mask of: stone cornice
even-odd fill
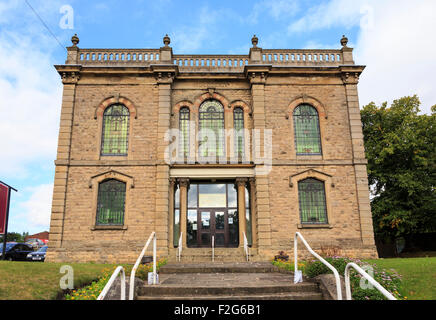
[[[82,67],[79,65],[55,65],[55,67],[61,77],[62,83],[65,84],[75,84],[79,81],[80,77],[81,69]]]
[[[99,167],[144,166],[151,166],[164,165],[166,163],[152,160],[68,160],[55,160],[55,166],[95,166]],[[304,165],[319,166],[362,165],[367,165],[367,159],[336,159],[326,160],[298,159],[282,160],[276,159],[272,161],[272,166],[300,166]],[[242,168],[254,168],[255,164],[172,164],[174,165],[167,165],[172,168],[235,168],[233,169]]]
[[[265,84],[268,77],[281,76],[323,76],[340,77],[345,84],[350,84],[357,83],[360,75],[366,66],[356,65],[324,66],[325,65],[309,66],[285,66],[260,64],[256,65],[245,65],[242,70],[238,71],[194,70],[186,70],[180,71],[178,66],[173,64],[157,64],[146,66],[84,66],[78,65],[55,65],[55,67],[62,78],[64,83],[76,83],[81,75],[92,75],[96,74],[127,76],[151,76],[155,77],[158,83],[171,83],[175,80],[205,79],[224,80],[247,79],[251,84],[256,83]]]

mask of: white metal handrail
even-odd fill
[[[294,268],[296,275],[298,272],[298,263],[297,244],[298,236],[310,253],[314,256],[319,260],[331,270],[332,270],[336,280],[337,296],[337,300],[342,300],[342,295],[341,284],[339,274],[337,270],[330,264],[324,259],[315,252],[312,249],[307,243],[303,236],[298,232],[295,233],[294,242]]]
[[[176,254],[177,258],[179,262],[181,261],[182,247],[182,238],[183,232],[180,232],[180,234],[178,244],[178,248]]]
[[[123,267],[122,266],[118,266],[113,273],[111,277],[101,292],[97,299],[98,300],[104,300],[104,299],[110,288],[114,282],[119,273],[120,274],[121,280],[121,300],[126,300],[126,287],[125,272]]]
[[[129,300],[133,300],[134,296],[135,274],[138,267],[152,239],[153,239],[153,284],[156,284],[156,233],[152,232],[144,247],[135,264],[131,272],[130,279],[129,296]]]
[[[243,232],[244,242],[244,251],[246,255],[246,259],[248,263],[249,260],[249,251],[248,242],[245,232]]]
[[[212,234],[212,262],[214,262],[214,250],[215,238]]]
[[[347,264],[344,275],[345,279],[346,299],[348,300],[352,300],[351,294],[350,277],[350,268],[352,267],[364,277],[374,286],[387,298],[390,300],[397,300],[394,296],[383,287],[373,278],[360,267],[356,264],[351,262]]]

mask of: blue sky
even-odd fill
[[[252,34],[259,36],[259,46],[265,48],[340,48],[339,38],[344,34],[350,39],[349,46],[354,47],[355,63],[368,65],[360,80],[359,91],[361,105],[374,101],[378,103],[417,93],[423,103],[423,112],[429,112],[431,106],[436,104],[433,75],[436,70],[436,46],[434,40],[436,0],[409,1],[405,0],[317,0],[192,1],[158,0],[101,1],[65,0],[27,0],[55,36],[51,35],[24,0],[0,0],[0,95],[4,98],[0,102],[0,179],[18,189],[12,196],[9,231],[33,233],[48,230],[53,182],[62,89],[61,80],[52,65],[65,63],[66,51],[58,44],[69,47],[71,36],[76,32],[80,39],[79,48],[157,48],[162,46],[162,37],[168,32],[174,53],[219,54],[247,54],[251,44]],[[61,22],[66,12],[59,9],[68,4],[73,10],[72,29],[61,28]]]

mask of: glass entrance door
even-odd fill
[[[237,197],[236,190],[233,183],[191,183],[188,195],[187,234],[187,243],[188,247],[211,247],[213,236],[215,243],[215,247],[237,247],[239,243],[239,230],[237,206]]]
[[[197,220],[200,221],[199,228],[198,237],[197,241],[199,247],[212,247],[212,241],[216,242],[215,243],[215,247],[227,247],[231,246],[229,234],[228,214],[226,209],[222,209],[204,210],[202,209],[198,211],[198,215]]]

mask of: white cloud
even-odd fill
[[[18,213],[14,218],[14,225],[21,225],[20,230],[27,231],[31,233],[43,231],[49,229],[53,188],[53,184],[43,184],[36,187],[27,188],[24,191],[30,195],[27,200],[20,203],[17,208]]]
[[[288,28],[289,33],[302,33],[316,30],[341,27],[348,29],[355,27],[360,27],[358,39],[349,39],[356,43],[354,54],[356,63],[368,65],[362,75],[359,87],[360,103],[364,105],[372,101],[379,103],[399,98],[408,95],[418,94],[422,103],[421,109],[425,112],[430,112],[430,107],[436,103],[436,92],[434,88],[433,74],[436,69],[436,42],[433,41],[436,28],[436,20],[433,15],[436,10],[436,0],[422,0],[413,2],[406,0],[387,0],[383,1],[367,0],[350,1],[346,0],[331,0],[310,9],[298,20],[290,24]]]
[[[192,53],[205,46],[206,41],[211,47],[211,44],[216,43],[222,36],[219,32],[219,22],[231,13],[224,10],[218,10],[214,11],[206,6],[201,8],[193,25],[178,27],[176,31],[172,32],[169,36],[174,40],[172,44],[173,47],[177,48],[177,53]]]
[[[29,174],[27,164],[43,161],[48,161],[52,162],[55,158],[61,101],[62,87],[59,77],[53,67],[53,60],[52,53],[55,48],[59,49],[58,45],[53,38],[42,31],[39,25],[35,26],[35,19],[21,28],[5,24],[1,24],[0,39],[0,94],[2,98],[0,105],[0,147],[2,153],[0,160],[0,174],[4,177],[23,177]],[[10,6],[4,13],[11,17],[18,15],[14,7]],[[27,8],[22,6],[19,11]]]
[[[361,105],[374,101],[378,103],[399,98],[403,96],[417,94],[422,101],[421,110],[429,114],[432,105],[436,104],[436,92],[434,88],[434,73],[436,69],[436,42],[433,41],[436,28],[436,19],[433,18],[436,11],[436,1],[430,0],[422,0],[417,2],[403,1],[392,1],[374,6],[374,23],[373,27],[361,29],[355,52],[355,61],[360,64],[366,64],[367,68],[362,75],[359,90]]]
[[[295,0],[266,0],[255,3],[252,10],[246,19],[247,22],[257,24],[260,16],[268,15],[274,19],[277,20],[287,19],[296,15],[300,9],[299,2]]]

